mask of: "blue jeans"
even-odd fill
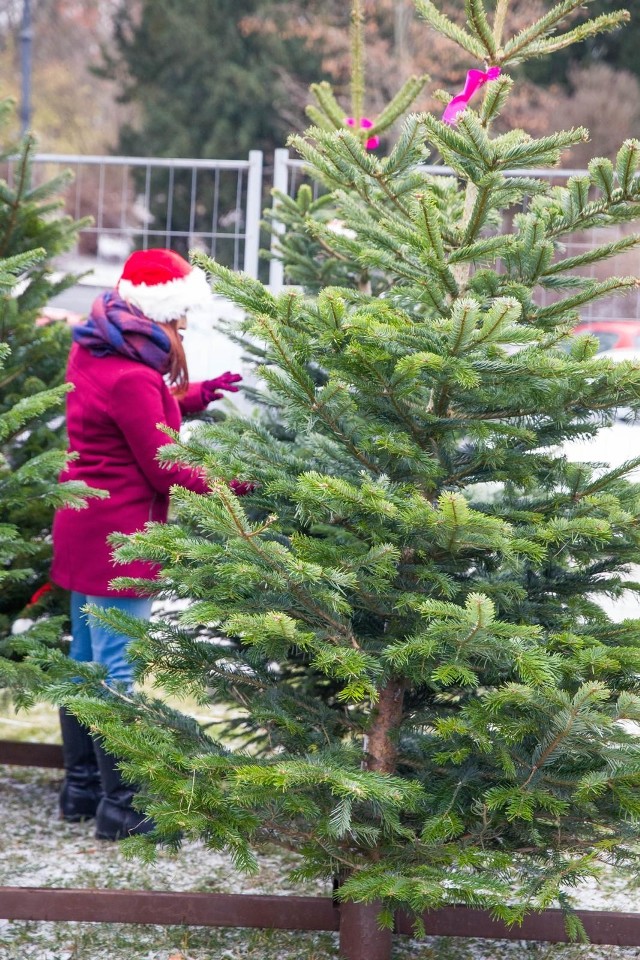
[[[94,617],[81,611],[86,604],[91,604],[104,609],[114,608],[144,620],[150,619],[152,602],[150,598],[110,597],[91,596],[73,591],[71,595],[71,618],[72,638],[69,656],[77,661],[94,661],[106,666],[108,670],[108,681],[124,683],[131,688],[133,684],[133,666],[126,656],[127,647],[130,641],[129,637],[117,633]]]

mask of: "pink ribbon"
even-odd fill
[[[441,119],[446,123],[451,124],[455,124],[458,114],[467,108],[469,102],[475,93],[488,82],[497,79],[501,73],[501,67],[491,67],[487,72],[474,69],[468,71],[463,91],[452,99],[446,108]]]
[[[380,141],[378,136],[373,136],[367,140],[365,146],[367,150],[374,150],[379,146]],[[361,129],[369,129],[373,127],[373,123],[370,119],[363,117],[360,121],[360,125]],[[345,118],[345,123],[351,127],[355,127],[355,119],[351,117]]]

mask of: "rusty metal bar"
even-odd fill
[[[331,899],[283,896],[234,895],[102,889],[67,889],[0,887],[0,919],[46,921],[67,921],[237,927],[295,930],[339,930],[339,911]]]
[[[64,766],[61,746],[54,744],[0,740],[0,764],[53,768],[60,768]]]
[[[508,927],[482,910],[463,907],[449,907],[426,913],[423,918],[427,935],[472,938],[543,941],[558,943],[570,942],[565,930],[563,915],[560,910],[549,909],[537,914],[528,915],[520,925]],[[577,910],[577,914],[584,926],[591,943],[626,946],[640,946],[640,913],[622,913],[599,911],[585,911]],[[397,933],[413,934],[411,918],[399,912],[397,919]]]
[[[68,889],[0,887],[0,918],[13,920],[142,923],[165,925],[187,925],[299,930],[336,931],[340,928],[340,909],[328,898],[188,893],[99,889]],[[521,925],[509,928],[480,910],[462,907],[450,907],[427,913],[424,917],[427,935],[471,938],[545,941],[557,943],[569,942],[560,910],[547,910],[540,914],[528,916]],[[640,914],[593,911],[577,911],[592,944],[640,946]],[[397,933],[410,935],[414,932],[408,915],[398,914]],[[349,904],[342,908],[347,919]]]

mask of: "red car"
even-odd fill
[[[574,334],[591,334],[599,340],[600,345],[599,350],[604,351],[620,349],[640,351],[640,320],[626,319],[628,320],[598,320],[586,321],[578,325],[574,330]]]

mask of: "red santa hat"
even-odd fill
[[[158,323],[165,323],[179,318],[192,309],[207,306],[212,300],[211,290],[203,270],[190,264],[179,254],[169,249],[153,248],[134,252],[126,262],[116,288],[122,299],[139,309],[146,317]]]

